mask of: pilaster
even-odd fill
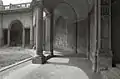
[[[36,2],[35,0],[34,7],[35,7],[37,11],[35,12],[37,12],[36,23],[36,52],[37,56],[34,58],[33,59],[32,63],[33,62],[35,64],[42,64],[46,62],[45,57],[43,54],[43,31],[44,33],[43,28],[43,0],[37,0]]]

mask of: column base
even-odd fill
[[[33,64],[45,64],[47,61],[45,56],[40,57],[42,56],[37,56],[33,58],[32,61]]]
[[[50,55],[53,56],[54,56],[54,50],[52,49],[50,49]]]
[[[101,71],[107,70],[112,68],[112,51],[110,50],[105,50],[103,49],[99,51],[99,54],[97,59],[98,61],[97,66],[98,64],[98,70]]]

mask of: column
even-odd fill
[[[45,44],[46,48],[46,51],[50,51],[50,14],[47,14],[46,17],[46,25],[45,23],[46,26],[46,30],[45,28],[46,32],[46,38],[45,36],[46,40],[46,46]]]
[[[10,46],[10,28],[8,28],[8,37],[7,42],[8,40],[8,46]]]
[[[3,44],[3,27],[2,29],[3,25],[3,18],[2,20],[3,16],[1,13],[0,18],[0,46],[4,45]]]
[[[38,55],[34,58],[32,62],[35,64],[44,64],[46,62],[45,57],[43,54],[43,0],[38,0],[36,1],[35,2],[35,7],[37,11],[36,24],[36,54]]]
[[[33,26],[31,26],[30,31],[30,46],[33,47],[34,43],[34,31]]]
[[[101,10],[97,7],[99,7],[99,3],[97,3],[101,0],[95,0],[95,2],[94,6],[95,4],[94,8],[95,12],[94,16],[96,17],[94,17],[95,21],[94,19],[95,23],[94,26],[95,24],[95,41],[94,39],[95,43],[95,51],[93,52],[95,52],[93,56],[93,67],[92,67],[94,72],[98,72],[98,56],[100,44],[100,39],[99,41],[100,34],[99,23],[98,22],[100,21],[99,16],[99,10]]]
[[[97,9],[96,7],[97,11],[97,16],[96,17],[97,21],[96,25],[97,23],[97,31],[96,29],[97,33],[96,31],[97,35],[96,38],[97,36],[97,43],[96,47],[97,45],[96,50],[97,50],[96,53],[95,57],[96,61],[96,72],[97,72],[101,71],[99,69],[99,62],[100,62],[99,58],[100,60],[99,56],[100,58],[101,48],[102,50],[101,45],[101,7],[100,9],[101,5],[101,0],[97,0],[96,3],[97,1]]]
[[[50,50],[52,57],[54,55],[53,52],[53,46],[54,34],[54,17],[53,10],[51,10],[50,15]]]
[[[111,1],[107,1],[109,2],[106,4],[105,4],[106,2],[99,0],[98,1],[98,6],[99,4],[98,9],[98,51],[97,55],[98,53],[97,60],[97,71],[101,71],[106,70],[112,68],[112,53],[111,48],[111,44],[110,40],[111,42],[110,38],[111,40],[111,36],[110,32],[112,32],[107,30],[111,30],[111,9],[110,11],[111,7]],[[107,20],[109,21],[106,21]]]
[[[25,47],[25,28],[23,26],[22,38],[22,47]]]

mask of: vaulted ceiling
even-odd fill
[[[88,14],[88,12],[90,12],[94,2],[94,0],[44,0],[44,6],[49,10],[50,9],[54,9],[55,16],[57,17],[58,16],[62,16],[67,19],[70,20],[76,20],[76,16],[77,18],[77,20],[81,20],[86,18]]]

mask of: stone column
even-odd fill
[[[30,31],[30,46],[33,47],[34,43],[34,31],[33,26],[31,26]]]
[[[8,28],[8,37],[7,42],[8,40],[8,46],[10,46],[10,28]]]
[[[43,54],[43,0],[39,0],[35,1],[35,4],[34,4],[37,11],[36,24],[36,52],[37,56],[34,58],[32,62],[36,64],[42,64],[46,62],[45,57]]]
[[[2,17],[4,16],[0,15],[0,48],[3,44],[3,27],[2,29],[3,25],[3,21]]]
[[[99,60],[99,56],[101,49],[101,7],[100,9],[101,5],[101,0],[96,0],[96,21],[97,19],[96,24],[97,29],[96,27],[96,29],[97,33],[96,31],[97,35],[96,38],[97,36],[96,40],[97,39],[96,51],[95,55],[95,59],[96,63],[95,61],[96,69],[96,70],[94,71],[99,72],[99,64],[98,66]]]
[[[25,28],[23,26],[22,38],[22,47],[25,47]]]
[[[53,52],[53,46],[54,34],[54,14],[52,9],[50,12],[50,50],[52,57],[54,55]]]
[[[111,4],[110,6],[111,3],[109,0],[110,4],[109,2],[107,6],[106,4],[106,8],[105,6],[104,8],[101,2],[101,0],[98,0],[97,6],[98,4],[97,11],[98,9],[97,13],[98,17],[98,23],[97,21],[98,27],[98,33],[97,31],[98,35],[97,33],[98,37],[98,41],[97,54],[97,59],[96,57],[97,61],[97,71],[109,70],[107,69],[112,68],[112,58],[111,43],[111,13],[110,8],[111,10]],[[103,14],[107,12],[103,11],[103,7],[104,9],[104,11],[107,7],[107,10],[109,10],[108,14]],[[107,18],[108,21],[106,21]],[[101,8],[102,6],[102,10]]]
[[[50,14],[47,14],[46,17],[46,23],[45,21],[46,25],[45,23],[46,27],[45,25],[46,29],[45,28],[46,31],[46,38],[45,36],[46,42],[46,46],[45,44],[46,48],[46,51],[50,51]]]

